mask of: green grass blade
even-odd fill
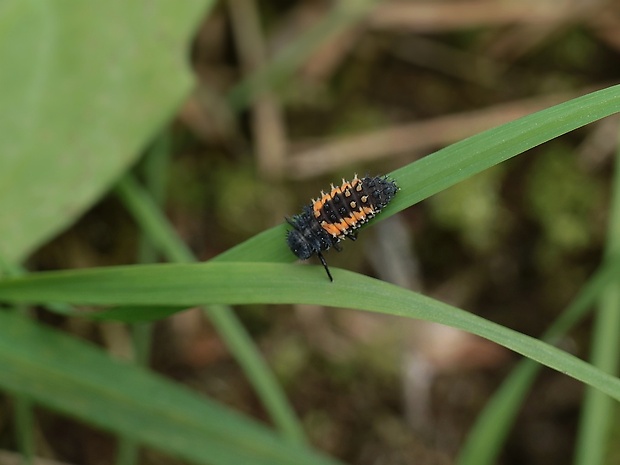
[[[34,408],[32,401],[28,397],[18,393],[12,398],[13,402],[15,434],[15,438],[18,445],[18,450],[21,455],[23,465],[32,465],[35,455],[35,449]],[[0,266],[6,275],[16,277],[25,274],[24,270],[17,266],[9,266],[4,263],[0,263]],[[29,317],[29,309],[21,305],[17,305],[6,310],[25,317]]]
[[[613,86],[566,102],[491,129],[449,146],[395,171],[391,174],[401,187],[401,191],[382,212],[380,218],[384,218],[404,209],[452,186],[463,180],[552,139],[578,128],[620,111],[620,86]],[[287,228],[282,224],[260,234],[218,256],[215,260],[228,261],[250,261],[293,262],[295,258],[286,247],[283,237]]]
[[[402,205],[408,206],[418,202],[482,171],[568,132],[620,111],[620,84],[588,94],[557,105],[483,132],[447,147],[408,166],[395,171],[393,175],[404,187],[392,203],[385,209],[387,213],[394,212],[400,209]]]
[[[580,465],[600,465],[605,464],[614,412],[614,402],[604,394],[592,389],[586,389],[576,449],[575,464]],[[592,349],[591,360],[593,365],[606,372],[613,374],[618,374],[620,359],[620,284],[613,282],[601,294],[592,337]],[[620,146],[616,150],[615,171],[613,186],[612,202],[610,208],[610,220],[605,255],[606,261],[618,260],[620,256]]]
[[[151,446],[178,457],[197,463],[213,465],[249,464],[274,465],[281,464],[334,465],[336,462],[306,448],[289,442],[265,427],[193,392],[133,365],[124,364],[107,356],[94,346],[37,324],[25,318],[0,311],[0,384],[4,389],[27,396],[53,409]]]
[[[602,392],[592,389],[588,389],[585,394],[576,447],[575,465],[601,465],[608,463],[605,458],[608,449],[612,424],[615,414],[615,402]],[[619,358],[618,345],[618,335],[620,331],[620,290],[616,281],[601,295],[598,312],[593,331],[591,362],[597,368],[607,373],[617,374]]]
[[[438,301],[378,280],[337,269],[333,269],[334,283],[327,282],[321,270],[315,266],[306,267],[264,263],[206,263],[190,265],[155,265],[116,267],[76,271],[40,273],[0,282],[0,301],[15,302],[67,301],[76,303],[100,305],[115,304],[135,305],[260,304],[283,304],[298,303],[351,308],[432,321],[464,330],[495,342],[596,388],[620,401],[620,380],[591,366],[585,362],[550,345]],[[614,266],[614,275],[618,275],[618,269]]]
[[[23,465],[31,465],[34,463],[35,451],[35,431],[34,408],[32,401],[21,393],[17,393],[14,398],[15,430]]]

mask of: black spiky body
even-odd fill
[[[327,193],[322,192],[320,197],[312,200],[312,204],[304,206],[301,213],[286,221],[294,228],[287,232],[287,243],[292,252],[299,258],[303,260],[307,259],[314,255],[318,256],[324,266],[329,278],[333,280],[322,253],[333,247],[340,251],[338,243],[345,238],[355,239],[357,230],[380,212],[392,199],[396,194],[399,188],[395,182],[386,176],[366,177],[360,179],[356,175],[352,181],[343,180],[340,186],[331,185],[331,190]]]

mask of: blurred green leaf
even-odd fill
[[[211,465],[250,464],[275,465],[282,464],[333,465],[337,463],[309,449],[289,442],[256,422],[191,391],[157,376],[137,366],[128,365],[112,359],[91,345],[49,329],[13,314],[0,311],[0,383],[4,389],[30,397],[49,407],[105,429],[113,431],[184,459]]]
[[[0,246],[0,254],[7,261],[20,261],[36,247],[71,223],[108,188],[111,183],[134,161],[149,138],[169,117],[191,85],[190,71],[186,62],[188,44],[197,22],[213,1],[193,0],[178,2],[167,0],[113,0],[101,2],[69,2],[57,0],[38,2],[7,0],[0,4],[0,98],[0,226],[3,236]]]

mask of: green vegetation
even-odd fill
[[[39,6],[13,0],[0,8],[0,63],[12,72],[0,74],[0,173],[0,301],[6,309],[0,312],[0,389],[14,399],[16,446],[29,462],[35,454],[35,404],[114,434],[120,441],[117,463],[138,463],[137,447],[148,446],[172,457],[205,464],[331,464],[344,463],[313,447],[294,409],[251,336],[230,306],[302,304],[350,309],[439,323],[475,334],[524,356],[481,413],[456,460],[462,465],[494,463],[541,366],[549,367],[588,385],[576,455],[577,464],[605,464],[614,428],[613,415],[620,397],[620,380],[617,376],[620,331],[618,239],[620,235],[620,169],[614,170],[604,255],[572,301],[539,339],[417,292],[333,266],[334,283],[328,283],[320,265],[298,266],[283,239],[287,227],[284,222],[253,236],[201,264],[164,214],[164,189],[172,150],[169,129],[161,129],[190,89],[190,71],[181,62],[202,13],[207,14],[212,2],[150,2],[151,21],[144,21],[141,3],[115,1],[65,6],[49,3],[54,15]],[[563,135],[620,112],[620,86],[611,86],[536,112],[466,138],[389,173],[402,190],[373,223],[381,222],[433,196],[430,213],[446,231],[453,232],[478,261],[499,248],[516,219],[500,202],[500,187],[508,175],[504,163]],[[605,189],[580,170],[567,147],[550,142],[549,149],[534,161],[535,175],[528,180],[523,202],[540,232],[536,256],[550,281],[570,280],[562,272],[568,256],[592,249],[600,232],[597,206],[604,201]],[[148,324],[194,306],[200,307],[242,369],[268,418],[268,425],[145,368],[153,336]],[[30,272],[28,259],[108,193],[112,193],[134,223],[139,264]],[[255,179],[247,163],[237,173],[212,165],[220,175],[210,195],[224,194],[205,204],[214,211],[210,234],[248,234],[265,219],[286,192],[285,184]],[[231,109],[242,111],[261,93],[279,88],[323,41],[359,20],[374,2],[360,1],[351,10],[339,6],[265,67],[238,84],[227,94]],[[102,348],[34,317],[33,307],[55,317],[97,322],[120,322],[134,324],[135,361],[118,361]],[[592,361],[587,362],[555,345],[597,305]],[[310,412],[310,422],[329,423],[324,412]],[[132,167],[157,133],[141,167]],[[311,356],[298,352],[289,363],[305,363]],[[144,53],[155,40],[158,53]],[[254,209],[254,199],[270,199]],[[233,227],[246,220],[247,229]],[[181,178],[192,170],[175,172]],[[171,264],[156,263],[160,256]],[[620,149],[614,163],[620,167]]]

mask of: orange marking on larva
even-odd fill
[[[351,184],[347,181],[343,179],[343,182],[341,186],[340,187],[341,191],[347,196],[352,195],[350,194],[351,193],[347,194],[347,191],[352,188]]]
[[[340,235],[340,230],[333,224],[324,221],[322,222],[321,223],[321,227],[327,232],[333,236],[336,237]]]
[[[354,211],[353,214],[358,221],[362,221],[363,222],[366,218],[366,214],[365,216],[364,212],[358,211]]]
[[[339,187],[334,187],[332,184],[332,189],[330,193],[330,195],[332,199],[337,195],[342,194],[341,188]]]
[[[322,197],[313,201],[313,209],[315,212],[315,216],[319,216],[320,216],[320,212],[322,209],[325,203],[329,198],[327,195],[322,192]],[[317,214],[318,211],[318,215]]]
[[[374,209],[370,207],[363,207],[363,212],[367,215],[374,215]]]
[[[342,219],[350,226],[348,227],[353,227],[357,224],[358,220],[356,219],[354,214],[350,214],[352,215]]]
[[[347,224],[346,220],[343,219],[342,221],[338,223],[334,223],[334,225],[340,232],[344,233],[349,229],[349,225]]]

